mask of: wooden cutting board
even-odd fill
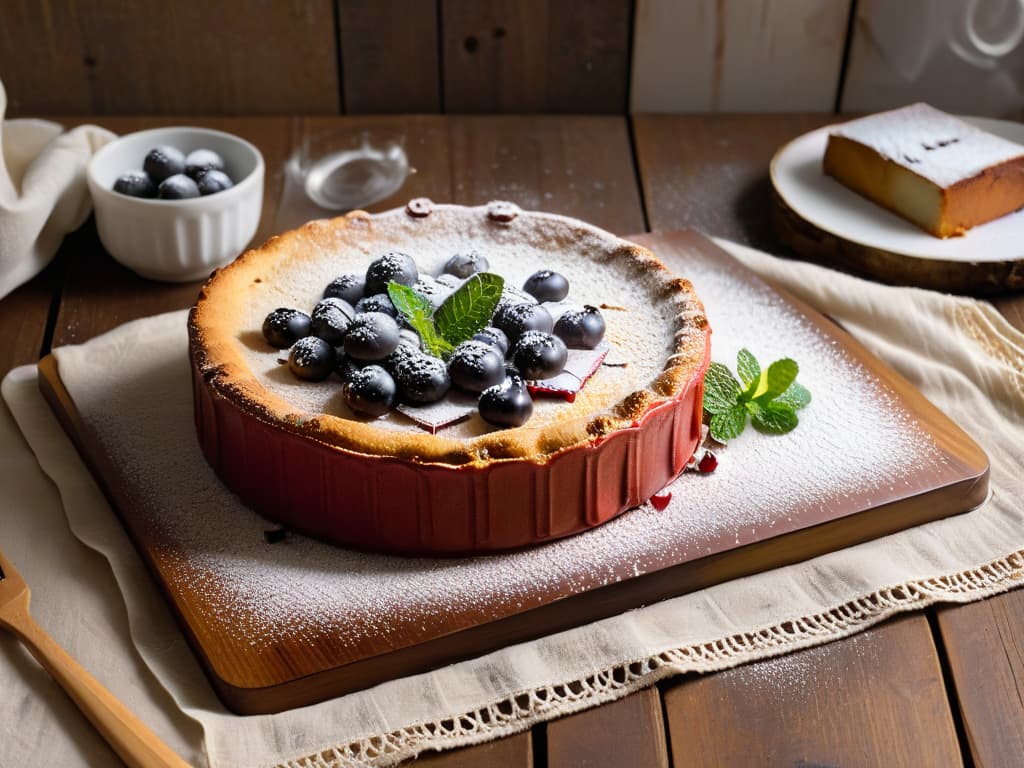
[[[802,364],[800,379],[815,394],[797,429],[785,437],[765,436],[750,429],[719,454],[720,468],[710,476],[685,473],[670,486],[671,500],[665,511],[643,506],[591,532],[526,551],[463,560],[414,560],[351,552],[293,535],[278,543],[264,543],[259,531],[271,528],[220,488],[194,443],[189,394],[149,404],[126,403],[116,387],[102,403],[76,403],[52,356],[40,362],[40,383],[46,397],[105,492],[161,588],[220,697],[230,709],[243,714],[273,712],[304,705],[620,613],[628,609],[812,557],[973,508],[984,501],[988,487],[988,461],[980,447],[909,385],[823,315],[760,280],[710,241],[692,231],[632,238],[653,249],[676,273],[692,278],[705,302],[713,330],[713,359],[733,366],[738,346],[748,346],[765,364],[788,354]],[[128,411],[161,424],[159,438],[180,461],[172,468],[110,438],[111,420]],[[169,369],[188,387],[183,328],[180,349],[169,343]],[[181,497],[152,491],[171,486]]]

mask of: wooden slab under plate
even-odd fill
[[[772,224],[781,241],[803,258],[837,269],[892,285],[902,285],[975,296],[991,296],[1024,290],[1024,255],[1018,260],[984,261],[980,262],[913,257],[842,238],[808,221],[787,205],[777,192],[773,192]]]
[[[974,442],[903,380],[822,315],[767,285],[700,234],[685,232],[633,238],[654,250],[674,271],[692,279],[704,300],[713,330],[713,359],[731,364],[739,347],[747,346],[765,363],[790,354],[801,364],[800,379],[815,396],[794,433],[767,437],[749,429],[719,454],[720,468],[711,475],[684,474],[669,487],[673,499],[663,511],[644,506],[590,532],[525,551],[458,560],[403,559],[348,551],[297,536],[267,544],[262,533],[270,527],[223,489],[202,459],[193,432],[185,331],[150,341],[166,352],[159,365],[133,372],[133,355],[120,355],[121,375],[103,379],[102,396],[85,397],[52,356],[40,362],[41,388],[111,501],[164,592],[219,696],[239,713],[272,712],[303,705],[571,627],[703,587],[799,561],[975,507],[987,497],[988,461]],[[162,396],[144,398],[149,381]],[[140,441],[157,439],[159,452]]]

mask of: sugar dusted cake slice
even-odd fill
[[[851,189],[939,237],[961,235],[969,229],[1024,207],[1024,146],[996,136],[926,104],[920,103],[858,119],[836,126],[830,133],[824,158],[824,172]]]

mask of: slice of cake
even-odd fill
[[[861,118],[838,126],[830,132],[824,159],[824,172],[851,189],[939,237],[961,235],[969,229],[1024,207],[1024,146],[996,136],[921,102],[910,106]]]

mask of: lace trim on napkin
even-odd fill
[[[392,766],[427,750],[443,750],[479,743],[523,731],[537,723],[616,700],[668,677],[690,672],[711,672],[839,639],[863,630],[898,613],[917,610],[939,602],[969,602],[1003,592],[1024,583],[1024,550],[1018,550],[1003,558],[972,569],[940,577],[909,582],[869,594],[822,613],[791,620],[753,632],[738,634],[708,642],[670,649],[639,660],[602,669],[582,679],[535,688],[449,718],[414,725],[382,735],[360,739],[278,765],[274,768],[344,768]]]

